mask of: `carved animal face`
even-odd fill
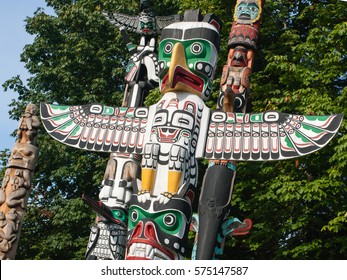
[[[206,22],[178,22],[170,25],[162,30],[161,41],[159,47],[159,67],[160,89],[163,94],[172,91],[183,91],[196,94],[202,98],[207,99],[211,93],[212,84],[217,57],[217,52],[219,41],[219,33],[214,26]]]
[[[152,132],[156,135],[158,142],[165,143],[175,143],[181,140],[188,143],[192,137],[195,127],[195,110],[196,112],[195,104],[185,104],[184,108],[180,109],[178,107],[178,99],[172,99],[165,108],[160,105],[155,115],[153,124],[152,128]]]
[[[192,212],[190,203],[185,199],[174,197],[165,205],[153,200],[149,200],[144,203],[139,203],[135,194],[129,210],[128,233],[128,241],[126,259],[131,260],[138,259],[143,259],[166,260],[181,259],[182,255],[185,251],[184,247],[189,226]]]

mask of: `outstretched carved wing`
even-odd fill
[[[215,111],[212,114],[209,126],[205,152],[205,158],[210,159],[219,159],[248,161],[280,160],[302,156],[316,151],[326,145],[332,138],[337,131],[342,121],[342,115],[320,116],[314,116],[294,115],[272,111],[261,113],[248,114],[236,113],[237,114]]]
[[[118,27],[124,26],[127,30],[131,32],[135,32],[140,33],[139,21],[139,17],[137,16],[130,16],[119,13],[112,13],[102,12],[102,13],[110,23],[115,25]]]
[[[178,21],[181,21],[181,16],[179,15],[171,15],[169,16],[156,16],[155,19],[156,19],[157,31],[159,33],[161,33],[162,29],[171,24]]]
[[[118,27],[122,27],[122,26],[126,29],[131,32],[142,33],[141,30],[139,23],[140,23],[140,19],[139,16],[130,16],[119,13],[114,13],[102,12],[102,13],[111,24],[113,24]],[[161,33],[162,29],[170,24],[181,20],[181,16],[179,15],[170,15],[168,16],[153,16],[153,17],[155,21],[155,29],[154,29],[157,34]]]
[[[67,145],[82,149],[94,151],[113,152],[132,153],[141,154],[144,143],[149,110],[148,108],[126,108],[112,107],[96,104],[92,104],[80,106],[64,106],[41,103],[41,116],[43,124],[50,135],[57,140]]]
[[[204,159],[217,159],[249,161],[282,160],[302,156],[313,152],[325,146],[334,136],[342,122],[342,115],[320,116],[312,116],[294,115],[272,111],[261,113],[253,113],[247,114],[216,111],[211,115],[206,142]],[[153,117],[148,108],[122,108],[105,106],[97,104],[78,106],[63,106],[41,103],[41,116],[43,124],[50,135],[57,140],[73,147],[94,151],[131,153],[142,154],[143,145],[148,141],[151,126],[148,122]]]

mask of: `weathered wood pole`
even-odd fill
[[[29,195],[31,190],[33,174],[36,166],[38,154],[38,149],[36,146],[37,132],[40,125],[40,121],[36,114],[38,110],[36,105],[29,104],[22,115],[17,132],[17,138],[9,158],[8,167],[5,172],[0,191],[0,260],[14,259],[17,251],[23,218]]]

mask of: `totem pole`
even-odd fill
[[[140,169],[141,155],[124,153],[111,153],[106,169],[102,183],[102,188],[99,194],[100,201],[97,202],[87,196],[83,196],[83,200],[93,209],[98,213],[97,220],[97,224],[91,228],[91,233],[86,254],[86,259],[124,259],[127,228],[127,223],[129,202],[132,194],[132,182],[137,180],[140,176]],[[122,104],[122,107],[134,107],[143,106],[143,102],[149,91],[157,87],[159,82],[158,73],[157,44],[157,36],[165,26],[181,18],[177,15],[161,17],[156,16],[151,7],[149,1],[141,0],[140,5],[141,14],[137,17],[129,16],[117,13],[109,13],[103,12],[104,16],[113,24],[117,26],[120,30],[128,50],[132,55],[127,65],[125,79],[126,87]],[[136,47],[130,40],[126,32],[126,30],[140,34],[140,44]]]
[[[40,125],[40,119],[36,116],[37,110],[37,106],[33,104],[29,104],[22,115],[17,132],[17,137],[16,142],[12,150],[0,191],[0,260],[10,259],[14,259],[18,245],[25,210],[28,198],[32,185],[32,177],[37,163],[38,149],[36,146],[37,138],[37,132]]]
[[[134,192],[131,197],[128,219],[128,238],[126,246],[126,259],[181,259],[185,251],[187,234],[192,218],[192,207],[197,181],[197,159],[220,160],[228,162],[241,160],[254,161],[281,160],[305,155],[316,151],[325,146],[336,133],[342,121],[342,115],[320,116],[311,116],[295,115],[273,111],[258,113],[231,112],[220,110],[212,111],[203,103],[210,95],[219,46],[220,21],[212,14],[202,16],[198,10],[189,10],[184,13],[183,21],[170,24],[162,30],[158,60],[159,89],[163,95],[159,102],[149,107],[114,107],[97,104],[74,106],[51,105],[41,102],[41,113],[42,121],[48,133],[55,139],[67,145],[92,151],[142,155],[141,168],[141,179],[131,181]],[[223,228],[221,238],[235,228]],[[223,207],[217,207],[216,213],[223,212]],[[229,184],[226,193],[231,193]],[[199,240],[197,245],[202,246]]]
[[[218,100],[217,107],[225,112],[245,113],[247,101],[250,89],[250,78],[252,70],[254,52],[257,47],[258,34],[260,26],[261,15],[265,0],[238,0],[235,7],[234,16],[234,21],[231,28],[228,44],[229,49],[227,63],[223,68],[220,86],[220,92]],[[197,219],[199,227],[197,237],[195,240],[197,251],[195,255],[196,259],[211,259],[216,257],[217,252],[220,252],[224,240],[220,240],[223,230],[222,224],[225,223],[224,227],[229,223],[228,218],[233,187],[236,174],[236,161],[211,160],[205,174],[199,201],[199,219]],[[250,225],[248,219],[246,225],[240,224],[241,227]],[[234,231],[233,235],[238,235],[238,231]]]
[[[142,166],[142,184],[138,194],[134,194],[129,213],[128,235],[129,239],[126,259],[181,259],[185,251],[185,245],[192,214],[192,205],[198,178],[196,157],[204,145],[204,135],[200,132],[205,130],[209,115],[209,111],[204,102],[210,95],[219,46],[219,39],[220,21],[212,14],[208,14],[203,17],[198,10],[189,10],[184,13],[184,17],[182,22],[172,24],[163,29],[159,49],[159,66],[160,90],[163,96],[159,102],[150,108],[153,114],[149,138],[144,147]]]

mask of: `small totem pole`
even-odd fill
[[[38,150],[36,146],[37,132],[40,125],[40,119],[36,116],[37,110],[37,106],[33,104],[28,104],[21,118],[17,132],[17,139],[11,153],[0,191],[0,259],[14,259],[18,245],[23,218],[28,198],[31,188],[32,178],[37,162]]]

